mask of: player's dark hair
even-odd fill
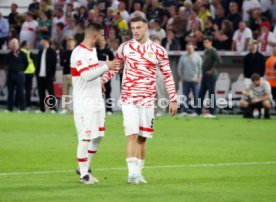
[[[208,36],[204,36],[203,39],[203,41],[206,41],[207,40],[211,42],[212,44],[213,38],[214,37]]]
[[[21,42],[21,47],[25,47],[27,43],[27,40],[25,40]]]
[[[146,24],[148,24],[148,23],[147,19],[144,18],[140,16],[139,16],[132,18],[130,21],[130,23],[137,22],[142,22]]]
[[[251,78],[252,82],[257,81],[258,81],[262,78],[261,77],[258,73],[253,73],[255,74],[252,74]]]

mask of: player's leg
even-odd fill
[[[122,105],[122,110],[124,119],[124,123],[125,135],[127,136],[126,153],[126,161],[128,168],[128,182],[132,184],[137,184],[138,182],[136,178],[137,174],[137,146],[137,142],[139,130],[139,110],[137,106],[133,105]]]
[[[270,115],[269,110],[270,110],[272,106],[270,101],[268,100],[266,100],[262,102],[262,106],[264,107],[264,118],[269,119],[270,117]]]
[[[196,112],[199,116],[202,113],[203,103],[205,96],[205,95],[207,91],[207,85],[206,76],[203,76],[201,83],[199,92],[198,97],[198,102],[197,102],[198,104],[196,110]]]
[[[153,136],[154,128],[153,130],[154,118],[154,106],[150,106],[152,107],[140,107],[139,111],[140,115],[140,124],[139,131],[140,129],[139,136],[137,142],[137,170],[138,178],[139,182],[146,183],[147,183],[142,173],[142,172],[144,165],[146,153],[146,142],[147,138],[152,138]]]
[[[93,134],[97,136],[97,137],[92,139],[89,145],[88,150],[88,168],[90,168],[91,162],[98,150],[100,144],[104,136],[105,128],[105,109],[103,108],[102,110],[96,113],[95,114],[93,121],[94,129],[95,130]],[[94,182],[99,182],[99,180],[93,176]],[[91,174],[91,170],[89,170],[90,172]]]
[[[92,115],[87,113],[75,113],[74,116],[75,125],[77,130],[78,136],[77,156],[78,164],[78,169],[80,176],[80,182],[84,184],[93,184],[94,182],[92,178],[92,177],[88,171],[89,170],[88,163],[88,148],[90,143],[92,139],[92,132],[91,123]]]

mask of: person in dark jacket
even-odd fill
[[[25,77],[24,72],[28,65],[28,62],[26,54],[24,52],[20,51],[19,43],[18,39],[13,38],[10,42],[10,46],[11,50],[8,54],[7,57],[8,69],[7,78],[8,94],[7,107],[7,111],[11,111],[13,110],[14,102],[14,92],[15,88],[17,90],[18,102],[19,110],[24,112],[25,108],[25,98],[24,93]]]
[[[266,60],[264,55],[261,53],[257,51],[258,43],[256,40],[252,40],[249,45],[249,49],[250,51],[244,58],[244,66],[243,70],[244,74],[244,78],[246,78],[250,79],[251,77],[254,73],[258,73],[261,77],[263,77],[265,72],[265,64]]]
[[[60,63],[63,68],[63,72],[62,87],[63,94],[64,96],[68,96],[70,93],[70,88],[72,88],[72,81],[71,74],[70,70],[71,70],[70,64],[70,60],[72,52],[75,47],[76,43],[75,39],[72,37],[68,37],[66,41],[66,50],[61,53],[61,58]],[[65,114],[69,112],[70,111],[69,106],[66,105],[64,109],[59,113],[64,114]]]
[[[217,77],[217,65],[222,63],[221,57],[218,54],[215,48],[213,48],[212,43],[212,37],[208,36],[205,36],[203,40],[204,45],[205,49],[203,57],[202,66],[202,76],[198,99],[199,97],[199,104],[197,108],[197,113],[199,116],[202,112],[202,109],[206,92],[208,91],[210,100],[214,103],[214,104],[209,107],[209,112],[208,114],[204,114],[204,117],[209,118],[215,118],[216,108],[215,88]]]
[[[40,112],[45,112],[45,108],[44,101],[46,97],[46,90],[48,91],[48,95],[50,96],[54,96],[54,90],[53,83],[55,79],[56,67],[57,60],[56,51],[50,47],[49,40],[49,38],[45,37],[44,36],[41,40],[42,49],[40,50],[39,51],[36,64],[36,72],[40,102],[39,101]],[[55,106],[48,106],[52,111],[56,109]]]
[[[98,60],[101,61],[105,61],[107,56],[108,56],[109,60],[113,60],[114,58],[114,56],[111,50],[106,44],[106,40],[104,39],[103,39],[98,46],[97,50]],[[112,115],[113,112],[112,107],[112,103],[110,102],[111,94],[111,81],[107,81],[109,82],[105,83],[105,93],[106,107],[106,111],[108,115]]]

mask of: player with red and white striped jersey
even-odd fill
[[[103,73],[114,68],[114,62],[106,60],[104,65],[99,66],[95,45],[104,39],[104,32],[102,24],[92,23],[85,29],[85,37],[83,42],[73,50],[72,54],[70,59],[73,91],[73,105],[75,126],[78,134],[78,141],[77,156],[79,169],[77,170],[80,175],[80,182],[84,184],[92,184],[99,181],[89,172],[90,163],[92,156],[95,154],[104,134],[105,110],[104,101],[102,97],[101,78],[100,78]]]
[[[158,44],[148,39],[148,25],[146,20],[141,17],[135,17],[130,22],[134,39],[128,41],[122,44],[118,49],[116,55],[116,60],[120,61],[122,67],[124,67],[123,73],[122,90],[121,98],[122,102],[122,110],[124,118],[124,123],[125,135],[127,136],[126,157],[129,172],[128,175],[128,182],[132,184],[142,183],[146,183],[146,181],[142,175],[142,170],[144,163],[146,148],[146,139],[152,137],[154,131],[153,127],[154,115],[154,103],[156,95],[156,72],[158,67],[163,75],[166,88],[168,92],[170,99],[169,111],[172,115],[176,115],[177,109],[175,85],[170,67],[168,56],[166,50]],[[107,71],[102,77],[102,82],[105,83],[115,75],[115,73],[111,71]]]

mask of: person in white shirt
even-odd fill
[[[120,2],[118,8],[118,9],[120,12],[123,19],[126,20],[127,23],[129,20],[129,14],[127,10],[126,11],[126,6],[125,2],[121,1]]]
[[[111,0],[111,7],[113,10],[117,10],[120,2],[117,0]]]
[[[250,40],[251,39],[253,38],[252,33],[252,31],[247,27],[245,22],[240,22],[239,25],[239,29],[235,31],[233,38],[232,47],[232,51],[246,51],[248,48],[248,44]]]
[[[22,25],[22,27],[20,33],[20,43],[24,41],[28,41],[30,45],[31,48],[35,48],[36,46],[36,40],[37,36],[36,33],[36,29],[38,26],[39,25],[37,21],[35,20],[34,19],[31,13],[27,13],[25,17],[25,21]]]
[[[154,21],[153,19],[152,25],[152,29],[149,30],[149,36],[153,36],[153,35],[158,37],[161,41],[165,38],[166,38],[166,33],[164,29],[162,28],[161,27],[161,21],[159,19],[155,19]]]
[[[258,39],[259,43],[259,47],[258,47],[260,52],[263,53],[268,53],[270,56],[273,52],[273,47],[276,46],[276,39],[273,33],[271,32],[270,31],[270,23],[267,21],[265,21],[261,23],[261,31],[260,35]]]
[[[102,94],[101,75],[109,70],[114,70],[114,62],[107,59],[102,65],[99,63],[95,46],[104,38],[104,30],[103,26],[97,23],[90,23],[85,30],[85,37],[82,43],[76,47],[73,51],[70,59],[72,80],[73,92],[73,101],[74,121],[78,136],[78,140],[77,157],[79,169],[77,171],[80,176],[80,183],[85,184],[93,184],[99,181],[94,177],[93,177],[89,168],[92,158],[96,152],[99,145],[104,135],[105,127],[104,129],[105,121],[105,108],[104,101]]]
[[[254,10],[262,8],[261,7],[261,6],[258,0],[244,0],[242,6],[242,17],[243,21],[248,22],[249,20],[250,15]]]

